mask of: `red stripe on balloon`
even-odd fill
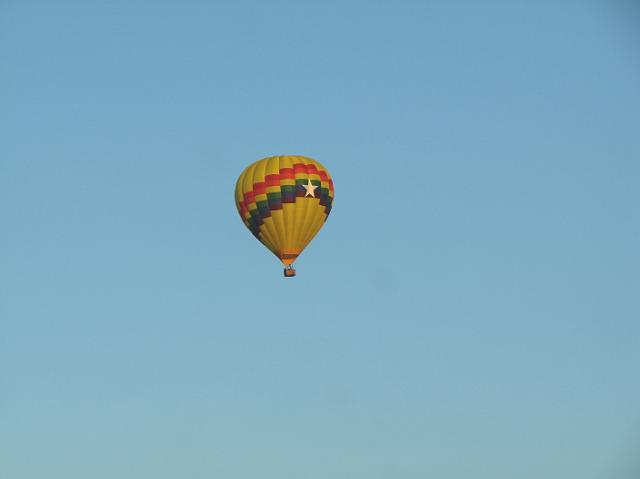
[[[262,194],[266,194],[266,187],[264,182],[258,182],[260,183],[255,183],[253,186],[253,193],[256,195]]]
[[[294,170],[293,168],[282,168],[284,169],[280,169],[279,174],[280,179],[295,179],[295,175]]]
[[[270,174],[265,176],[265,183],[266,187],[280,186],[280,175],[276,174]]]

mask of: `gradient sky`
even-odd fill
[[[492,2],[58,1],[0,0],[0,476],[9,479],[397,479],[630,479],[640,477],[640,54],[640,7],[625,1]],[[335,180],[336,198],[328,223],[297,263],[298,277],[285,281],[278,261],[249,234],[238,217],[233,200],[234,181],[246,164],[274,153],[311,155],[326,165]]]

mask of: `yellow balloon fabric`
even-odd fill
[[[246,168],[236,182],[235,197],[237,209],[244,223],[254,236],[279,258],[284,265],[291,265],[323,226],[331,210],[334,196],[333,182],[326,168],[315,160],[302,156],[273,156],[257,161]]]

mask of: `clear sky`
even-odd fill
[[[640,6],[624,1],[491,2],[59,1],[1,0],[0,5],[0,477],[10,479],[375,479],[597,479],[640,478],[640,187]],[[246,164],[273,154],[306,154],[324,163],[335,179],[336,199],[328,223],[298,261],[296,279],[283,279],[281,264],[242,226],[233,201],[234,182]]]

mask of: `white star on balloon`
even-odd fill
[[[306,185],[302,185],[306,190],[306,192],[305,197],[310,196],[315,198],[315,196],[314,192],[317,187],[317,185],[313,185],[311,182],[310,178],[308,178],[308,182]]]

